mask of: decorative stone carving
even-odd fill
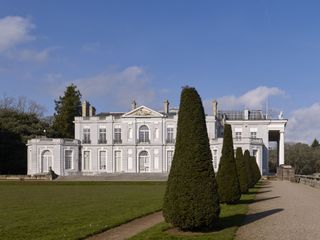
[[[148,116],[152,115],[151,111],[150,111],[146,109],[142,108],[133,113],[133,115],[140,116]]]

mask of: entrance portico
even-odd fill
[[[282,120],[273,120],[268,127],[268,131],[269,141],[272,141],[277,142],[278,150],[278,163],[279,165],[283,165],[285,162],[285,150],[284,146],[285,138],[285,127],[287,122],[288,121],[284,119]]]

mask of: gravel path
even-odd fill
[[[287,181],[266,181],[260,190],[256,197],[256,201],[250,205],[249,212],[245,220],[245,222],[238,230],[236,236],[236,240],[311,240],[320,239],[320,190],[301,184],[292,183]]]
[[[93,236],[89,238],[86,239],[88,240],[123,240],[131,237],[159,223],[164,221],[164,219],[162,215],[162,211],[160,211],[131,221],[127,223],[114,228]]]

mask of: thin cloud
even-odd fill
[[[46,61],[49,57],[50,54],[53,50],[53,48],[49,48],[41,50],[40,51],[32,49],[25,49],[13,51],[10,51],[6,54],[9,58],[14,59],[20,61],[28,61],[41,63]]]
[[[230,96],[223,96],[217,99],[218,103],[218,108],[225,110],[236,110],[248,108],[249,109],[257,109],[261,110],[263,108],[270,97],[284,96],[285,92],[279,88],[273,87],[260,86],[256,88],[251,90],[240,96],[228,95]],[[211,114],[212,104],[212,100],[204,100],[204,106],[207,112]]]
[[[320,103],[318,102],[308,107],[295,110],[291,113],[289,119],[286,132],[287,137],[286,141],[302,142],[311,143],[314,138],[319,139],[320,135]]]
[[[119,71],[111,70],[86,78],[75,79],[71,81],[68,81],[56,88],[56,85],[52,85],[53,95],[58,96],[62,94],[66,86],[74,83],[78,88],[82,94],[83,98],[93,103],[96,102],[105,102],[105,109],[98,109],[98,111],[104,111],[108,110],[108,106],[111,106],[120,110],[126,109],[127,110],[130,105],[130,103],[134,98],[138,104],[151,106],[152,107],[158,107],[159,103],[158,102],[160,92],[155,90],[151,85],[152,83],[151,78],[147,73],[144,68],[137,66],[131,66]],[[54,81],[53,79],[54,75],[50,75],[50,82]],[[57,81],[61,81],[61,77],[59,74]]]
[[[35,36],[31,35],[31,30],[35,27],[30,20],[31,19],[21,17],[19,16],[6,16],[8,17],[1,18],[0,21],[0,53],[10,49],[22,43],[35,39]]]
[[[36,62],[40,63],[44,62],[48,59],[51,52],[57,48],[53,47],[40,50],[34,49],[22,48],[21,45],[29,42],[36,39],[36,36],[31,33],[35,26],[29,18],[25,18],[20,16],[8,16],[0,19],[0,54],[9,59],[22,62]]]
[[[239,109],[243,108],[256,109],[260,109],[264,106],[267,101],[269,97],[276,96],[284,96],[285,92],[279,88],[273,87],[260,86],[254,89],[253,89],[238,97],[232,95],[228,96],[224,96],[218,99],[218,104],[219,102],[220,109]]]

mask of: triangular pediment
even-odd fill
[[[141,106],[123,115],[122,117],[164,117],[164,115],[156,111],[144,106]]]

